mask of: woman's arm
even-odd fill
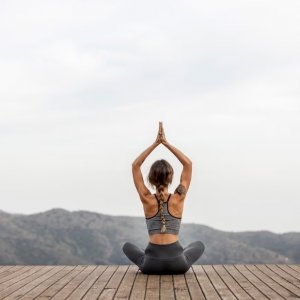
[[[151,194],[151,193],[147,187],[145,186],[141,170],[140,168],[143,163],[145,160],[149,155],[161,142],[160,138],[162,130],[161,129],[161,121],[159,124],[159,131],[156,139],[154,143],[151,145],[145,150],[136,158],[132,164],[132,171],[134,183],[137,190],[142,201],[146,201],[146,197]]]
[[[132,164],[132,171],[134,183],[138,193],[142,202],[146,201],[146,197],[151,194],[150,190],[145,186],[142,174],[140,167],[144,161],[148,156],[159,144],[160,143],[155,142],[139,155]]]
[[[167,142],[163,142],[163,145],[169,149],[178,159],[182,164],[184,166],[188,166],[192,165],[192,161],[182,152],[178,149]]]
[[[156,141],[145,150],[136,158],[132,164],[132,167],[140,167],[143,163],[144,161],[149,155],[160,143]]]
[[[163,127],[162,126],[161,143],[173,153],[183,165],[183,170],[181,174],[179,186],[176,188],[175,193],[177,193],[184,198],[190,185],[192,174],[192,162],[185,154],[175,147],[173,146],[166,140]]]
[[[179,160],[182,164],[183,168],[180,179],[180,183],[177,187],[174,192],[179,194],[183,200],[189,188],[191,180],[192,174],[192,161],[184,154],[178,149],[170,144],[171,143],[165,142],[167,143],[163,143]]]

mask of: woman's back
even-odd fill
[[[150,242],[157,244],[165,244],[172,243],[178,240],[178,236],[180,228],[183,211],[183,204],[184,202],[181,196],[175,193],[167,195],[167,200],[162,202],[162,206],[164,216],[166,223],[166,231],[162,233],[161,230],[161,226],[160,205],[158,197],[155,193],[150,195],[148,201],[143,202],[144,211],[149,237]]]

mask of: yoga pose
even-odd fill
[[[184,201],[190,184],[192,172],[192,163],[190,159],[179,150],[167,142],[162,122],[159,122],[159,130],[155,142],[142,153],[132,164],[132,171],[134,183],[142,202],[149,236],[149,241],[145,250],[131,243],[127,242],[122,247],[123,251],[128,258],[139,267],[142,273],[147,274],[180,274],[185,273],[196,260],[203,254],[205,247],[201,241],[196,241],[183,248],[179,240],[178,235],[181,223]],[[167,161],[163,159],[155,161],[151,167],[147,178],[150,186],[156,189],[156,193],[153,195],[145,185],[140,167],[149,154],[160,144],[168,148],[179,160],[183,166],[180,182],[173,194],[168,192],[168,186],[172,183],[173,175],[173,168]]]

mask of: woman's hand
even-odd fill
[[[155,141],[154,144],[159,145],[161,142],[161,122],[159,122],[159,130]]]
[[[163,125],[162,122],[159,122],[159,129],[155,143],[158,144],[162,143],[163,144],[167,143],[167,139],[166,141]]]
[[[138,156],[132,164],[133,168],[140,167],[151,152],[161,143],[167,143],[164,135],[164,131],[163,129],[162,122],[159,122],[159,130],[155,142],[152,144]]]
[[[160,133],[161,131],[160,137],[161,143],[165,145],[167,143],[168,143],[166,139],[164,130],[163,125],[162,121],[161,123],[160,121],[160,131],[161,129]]]

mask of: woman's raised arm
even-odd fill
[[[183,170],[180,179],[180,183],[178,187],[176,188],[175,193],[177,193],[184,198],[186,194],[190,184],[192,175],[192,161],[181,151],[175,147],[173,146],[166,140],[163,127],[162,126],[161,143],[173,153],[183,165]]]
[[[137,157],[132,164],[132,171],[134,183],[137,190],[139,194],[141,200],[144,201],[147,196],[151,193],[147,187],[145,186],[141,170],[140,168],[143,163],[145,160],[154,149],[161,143],[160,139],[161,133],[161,125],[160,123],[159,131],[156,139],[154,143],[152,144]]]
[[[160,143],[155,142],[152,144],[137,157],[132,164],[132,167],[140,167],[143,163],[145,160],[149,155],[159,144]]]

